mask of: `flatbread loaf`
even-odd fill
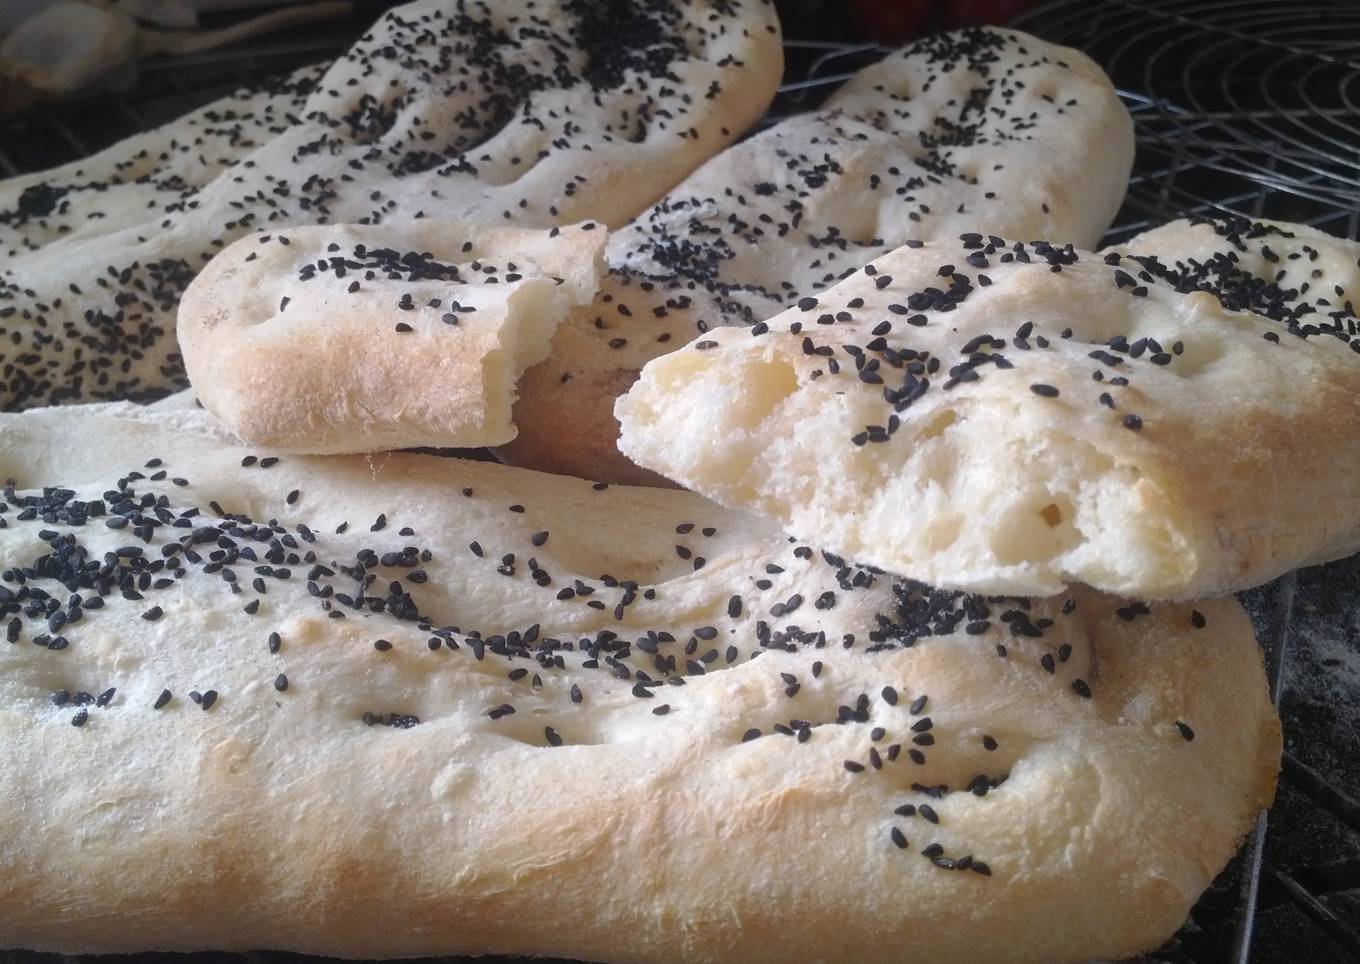
[[[210,262],[185,293],[178,314],[178,339],[196,396],[239,440],[281,451],[320,453],[365,452],[414,447],[473,447],[505,443],[516,435],[509,416],[522,370],[547,356],[554,328],[571,307],[589,302],[596,291],[606,231],[594,222],[558,229],[481,228],[467,223],[427,219],[406,224],[317,226],[257,233],[237,241]]]
[[[978,28],[925,37],[858,73],[815,113],[794,117],[716,156],[611,240],[608,254],[611,270],[594,305],[578,311],[559,329],[550,359],[527,374],[518,408],[519,438],[506,455],[517,464],[587,477],[638,481],[647,477],[616,452],[617,426],[611,408],[646,363],[714,327],[753,325],[912,239],[948,238],[969,230],[1095,246],[1123,199],[1133,156],[1133,123],[1106,75],[1085,54],[1014,31]]]
[[[592,219],[619,227],[761,116],[778,83],[783,55],[775,10],[763,0],[658,0],[608,4],[590,0],[419,0],[392,10],[290,104],[282,129],[203,184],[167,173],[144,182],[121,173],[122,147],[40,184],[25,181],[33,215],[0,214],[8,222],[0,244],[0,409],[79,400],[147,397],[186,384],[173,333],[173,312],[186,286],[218,249],[252,231],[321,223],[382,223],[437,217],[542,228]],[[216,138],[204,150],[224,154]]]
[[[1300,565],[1336,558],[1360,549],[1360,492],[1345,483],[1360,452],[1360,365],[1351,310],[1323,327],[1225,307],[1217,295],[1187,283],[1184,293],[1132,258],[970,234],[955,241],[903,247],[834,288],[750,329],[716,329],[675,354],[653,361],[618,407],[622,450],[640,463],[730,506],[757,511],[848,556],[932,583],[972,591],[1046,596],[1075,581],[1134,598],[1192,598],[1254,586]]]
[[[1233,599],[1147,608],[1083,591],[1037,603],[936,592],[796,543],[688,493],[610,487],[493,465],[413,455],[272,458],[238,445],[193,407],[111,405],[0,415],[0,542],[0,662],[0,807],[0,945],[70,952],[279,948],[345,956],[508,953],[610,960],[1070,961],[1130,955],[1167,939],[1270,798],[1281,742],[1248,618]]]

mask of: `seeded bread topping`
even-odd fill
[[[546,357],[554,328],[572,306],[588,303],[596,291],[605,232],[596,222],[550,229],[491,228],[453,221],[426,219],[405,225],[339,225],[282,229],[248,236],[221,253],[194,281],[181,302],[176,331],[196,397],[239,439],[280,451],[321,453],[378,451],[414,447],[470,447],[507,442],[516,435],[510,416],[518,378],[526,367]]]
[[[309,224],[401,222],[430,216],[543,228],[590,219],[620,226],[745,129],[764,109],[778,81],[782,54],[774,8],[763,0],[484,3],[419,0],[390,11],[328,70],[303,72],[277,93],[235,99],[97,157],[0,191],[0,409],[92,399],[148,398],[186,384],[172,324],[177,303],[193,276],[223,247],[249,232]],[[203,154],[202,170],[184,174]]]
[[[638,384],[618,404],[622,450],[640,463],[730,506],[757,511],[844,554],[933,583],[973,591],[1051,595],[1073,581],[1138,598],[1191,598],[1254,586],[1293,567],[1345,555],[1360,548],[1360,500],[1334,484],[1360,450],[1360,365],[1356,364],[1355,316],[1345,293],[1356,268],[1346,241],[1297,241],[1335,262],[1333,284],[1302,249],[1290,252],[1281,273],[1320,271],[1311,289],[1281,286],[1225,265],[1246,263],[1245,255],[1169,266],[1149,259],[968,233],[951,242],[910,243],[836,286],[750,329],[719,328],[647,366]],[[1260,307],[1265,313],[1232,310],[1224,304]]]
[[[499,952],[653,961],[835,957],[848,926],[863,960],[899,960],[904,947],[942,960],[1122,957],[1165,940],[1269,798],[1280,738],[1247,617],[1232,599],[1154,607],[1081,590],[1043,602],[941,592],[792,540],[687,493],[614,487],[487,464],[414,455],[271,457],[233,443],[202,410],[109,404],[0,415],[0,550],[1,679],[0,801],[10,816],[0,831],[0,907],[0,944],[66,950],[281,948],[357,956]],[[119,882],[71,892],[73,862],[87,883]],[[533,900],[534,914],[505,915],[504,906]]]
[[[966,230],[1090,246],[1097,244],[1123,197],[1133,155],[1132,121],[1103,72],[1084,55],[1014,31],[980,28],[925,37],[858,73],[817,112],[794,117],[718,155],[610,240],[610,269],[592,306],[580,309],[559,329],[550,359],[527,374],[517,412],[522,435],[507,453],[518,465],[627,482],[651,478],[616,453],[613,399],[625,391],[644,364],[719,326],[760,326],[767,317],[824,291],[865,264],[911,240],[953,237]]]
[[[1360,243],[1337,238],[1307,226],[1228,216],[1179,220],[1143,233],[1109,251],[1130,256],[1141,268],[1183,292],[1206,291],[1216,296],[1228,310],[1250,311],[1281,323],[1290,335],[1306,339],[1321,336],[1336,339],[1360,354],[1360,321],[1355,303],[1360,290]],[[1285,332],[1275,329],[1262,336],[1275,341]]]

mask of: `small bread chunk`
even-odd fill
[[[1285,303],[1248,275],[1225,283],[1165,278],[1138,259],[969,234],[956,241],[904,247],[819,296],[809,296],[761,328],[716,330],[650,365],[618,405],[623,451],[641,464],[730,506],[756,511],[849,557],[942,586],[991,593],[1051,595],[1073,581],[1138,598],[1191,598],[1254,586],[1296,566],[1333,559],[1360,549],[1360,490],[1347,483],[1360,452],[1360,357],[1352,308],[1298,317],[1299,308],[1258,313],[1223,306]]]
[[[1236,600],[1146,606],[1081,589],[1052,600],[997,599],[932,590],[786,539],[766,524],[683,492],[609,486],[486,463],[411,454],[268,458],[232,442],[205,411],[113,404],[0,415],[0,546],[0,733],[0,945],[69,953],[280,949],[353,958],[501,954],[622,962],[1066,962],[1125,959],[1168,939],[1271,799],[1281,737],[1249,619]]]
[[[214,259],[187,290],[178,316],[178,338],[197,398],[242,441],[283,451],[307,453],[367,452],[410,447],[472,447],[505,443],[516,436],[510,417],[518,378],[526,367],[546,358],[556,325],[571,307],[589,302],[596,290],[606,230],[593,222],[560,229],[483,228],[461,222],[422,220],[403,225],[337,225],[262,232],[237,241]]]

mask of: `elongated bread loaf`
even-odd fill
[[[435,217],[544,228],[590,219],[619,227],[738,135],[763,112],[778,82],[783,55],[775,11],[765,0],[651,0],[623,5],[581,0],[418,0],[392,10],[318,78],[305,74],[292,92],[260,109],[272,131],[281,109],[279,131],[250,150],[260,125],[246,122],[243,142],[228,167],[220,137],[209,137],[205,167],[221,170],[206,182],[178,175],[183,158],[157,165],[147,181],[121,170],[130,155],[123,147],[37,183],[27,178],[13,208],[0,215],[0,409],[76,400],[143,397],[185,384],[172,326],[175,308],[186,286],[218,249],[251,231],[327,223],[380,223]],[[169,148],[200,131],[200,124],[177,126]]]
[[[1336,558],[1360,549],[1360,492],[1345,483],[1360,452],[1360,357],[1350,308],[1336,317],[1228,310],[1208,282],[1174,285],[1133,258],[970,235],[952,242],[905,247],[754,329],[716,329],[675,354],[653,361],[618,407],[624,451],[640,463],[731,506],[755,510],[854,558],[938,584],[981,592],[1051,594],[1073,581],[1136,598],[1191,598],[1254,586],[1299,565]],[[1232,305],[1256,298],[1262,284],[1248,276],[1218,288]]]
[[[516,435],[510,417],[518,378],[527,366],[547,357],[554,328],[572,306],[588,303],[596,291],[605,230],[593,222],[560,229],[481,228],[467,223],[427,219],[406,224],[319,226],[257,233],[240,240],[216,257],[187,290],[178,313],[177,335],[196,397],[240,440],[282,451],[320,453],[378,451],[414,447],[472,447],[505,443]]]
[[[1104,72],[1084,54],[1014,31],[978,28],[926,37],[858,73],[816,112],[791,118],[713,158],[610,241],[610,270],[593,305],[579,310],[558,329],[551,357],[526,375],[516,413],[521,435],[505,452],[517,464],[593,478],[641,481],[646,475],[615,451],[618,428],[611,408],[645,364],[715,327],[751,325],[833,285],[844,276],[911,239],[949,238],[970,230],[1094,247],[1120,206],[1133,158],[1133,123]]]
[[[1248,621],[1234,600],[1146,607],[1085,591],[1038,603],[939,592],[842,561],[687,493],[609,487],[492,465],[412,455],[261,458],[192,407],[107,405],[0,415],[0,556],[0,773],[0,945],[70,952],[278,948],[346,956],[511,953],[607,960],[1071,961],[1129,956],[1168,938],[1270,797],[1281,741]]]

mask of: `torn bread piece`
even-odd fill
[[[198,399],[241,441],[282,451],[316,453],[368,452],[411,447],[474,447],[505,443],[516,436],[510,415],[520,373],[547,356],[555,327],[571,308],[589,302],[597,288],[606,230],[594,222],[552,229],[483,228],[469,223],[426,219],[399,225],[341,225],[273,230],[242,238],[217,256],[187,289],[180,308],[177,329],[185,366]]]
[[[934,591],[788,540],[763,523],[682,492],[615,487],[488,464],[400,453],[279,459],[233,442],[205,411],[112,404],[0,415],[0,558],[0,729],[0,946],[71,952],[282,949],[348,957],[509,954],[623,962],[844,960],[851,932],[856,962],[1122,960],[1168,939],[1271,799],[1281,733],[1247,615],[1234,599],[1148,607],[1083,590],[1037,602]]]
[[[549,359],[526,373],[517,408],[521,434],[503,454],[517,465],[593,478],[634,482],[655,479],[618,453],[614,400],[629,388],[645,364],[715,327],[747,327],[831,286],[860,267],[909,241],[951,238],[968,229],[1094,247],[1122,202],[1134,153],[1133,122],[1107,75],[1084,54],[1016,31],[975,27],[921,38],[857,73],[816,111],[792,117],[715,156],[610,240],[600,296],[560,325]]]
[[[793,533],[818,536],[834,551],[935,584],[975,591],[1047,595],[1074,581],[1137,598],[1190,598],[1254,586],[1296,566],[1343,556],[1360,547],[1360,492],[1345,484],[1360,453],[1360,357],[1347,337],[1227,307],[1209,290],[1179,291],[1132,258],[967,234],[959,241],[903,247],[832,289],[748,330],[717,329],[645,369],[638,385],[618,403],[622,451],[640,463],[726,504],[768,515]]]

